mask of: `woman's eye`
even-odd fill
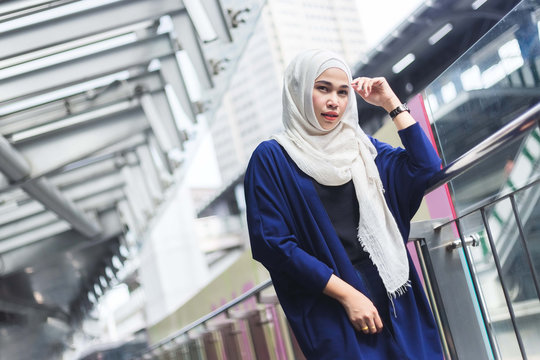
[[[348,96],[348,92],[349,91],[343,90],[338,93],[341,95]]]
[[[326,91],[329,89],[325,86],[318,86],[317,89],[321,91]]]

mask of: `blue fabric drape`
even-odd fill
[[[396,317],[391,316],[393,335],[386,326],[381,334],[369,335],[356,332],[339,302],[322,293],[331,275],[336,275],[366,295],[366,287],[349,260],[312,183],[312,179],[301,171],[276,141],[270,140],[260,144],[254,152],[249,163],[244,180],[248,223],[253,258],[261,262],[269,271],[278,297],[290,324],[307,359],[430,359],[443,359],[435,324],[419,279],[409,258],[412,288],[394,301]],[[399,132],[404,148],[395,148],[371,137],[378,154],[375,160],[385,189],[385,198],[390,209],[395,218],[404,241],[408,238],[411,218],[418,209],[428,181],[440,168],[440,160],[419,125],[415,124]]]

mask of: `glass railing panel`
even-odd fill
[[[470,49],[425,89],[424,96],[429,115],[444,163],[448,164],[508,123],[540,100],[540,41],[538,31],[538,26],[540,19],[537,2],[532,0],[523,1]],[[487,197],[496,195],[504,183],[522,145],[516,142],[452,182],[454,204],[458,213]]]

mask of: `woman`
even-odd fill
[[[245,189],[248,225],[253,256],[269,270],[278,297],[302,350],[308,359],[442,359],[438,335],[427,301],[404,245],[408,236],[410,220],[418,208],[428,181],[440,168],[440,160],[418,125],[404,108],[383,78],[360,78],[352,80],[349,68],[337,55],[323,50],[309,50],[298,55],[285,70],[283,94],[283,119],[285,131],[272,139],[261,143],[253,153],[245,175]],[[394,121],[406,150],[392,147],[365,135],[358,125],[357,107],[353,89],[367,102],[394,112]]]

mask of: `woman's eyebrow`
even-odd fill
[[[315,82],[315,84],[320,83],[322,83],[328,86],[333,86],[333,83],[330,82],[325,80],[319,80]],[[342,88],[347,88],[350,86],[347,84],[343,84],[338,87]]]
[[[326,85],[332,86],[333,84],[331,82],[324,80],[319,80],[315,82],[315,84],[320,83],[322,83]]]

